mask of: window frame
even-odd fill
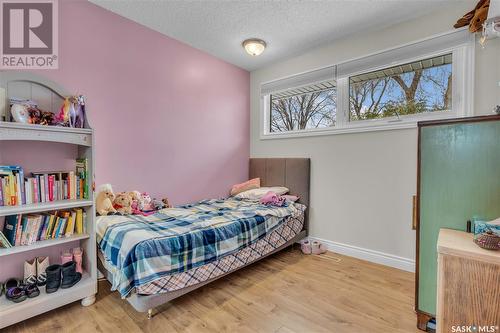
[[[336,77],[336,125],[331,127],[279,132],[271,132],[270,128],[271,120],[271,94],[261,96],[260,113],[261,117],[260,122],[261,126],[260,139],[266,139],[340,134],[347,133],[365,132],[411,128],[415,128],[418,121],[442,119],[473,116],[474,78],[474,62],[475,40],[472,36],[465,42],[452,47],[441,48],[434,51],[377,66],[366,68],[360,71],[354,71],[344,75]],[[438,111],[398,117],[390,117],[375,119],[350,121],[349,89],[349,78],[354,76],[442,55],[452,53],[452,109],[448,111]],[[434,38],[430,37],[421,41],[402,45],[367,56],[359,59],[368,63],[371,56],[386,53],[390,60],[391,52],[408,46],[411,47],[421,42]]]

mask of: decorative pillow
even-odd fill
[[[230,193],[232,197],[233,196],[237,195],[237,194],[248,190],[260,188],[260,178],[255,178],[250,180],[249,180],[240,184],[233,185],[233,186]]]
[[[288,193],[289,189],[285,187],[260,187],[260,188],[248,190],[240,193],[235,196],[236,198],[243,199],[253,200],[258,201],[265,195],[270,191],[274,192],[278,195],[282,195]]]
[[[299,197],[294,195],[283,195],[283,197],[287,200],[285,201],[291,202],[295,202],[299,200]]]

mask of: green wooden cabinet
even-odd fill
[[[486,116],[431,122],[419,122],[418,197],[417,251],[416,301],[417,314],[419,315],[419,327],[423,329],[422,315],[424,319],[436,315],[437,260],[436,248],[439,228],[448,228],[466,231],[467,221],[474,217],[492,219],[500,216],[500,116]]]

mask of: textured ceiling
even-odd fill
[[[285,58],[305,52],[310,49],[344,36],[367,29],[380,29],[396,23],[426,14],[456,1],[452,0],[433,1],[417,0],[366,0],[362,1],[332,0],[301,1],[297,0],[265,1],[184,1],[90,0],[94,3],[125,17],[211,54],[233,64],[248,70],[253,70]],[[252,57],[246,54],[240,43],[245,39],[252,37],[262,38],[269,45],[260,57]]]

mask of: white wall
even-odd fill
[[[333,249],[349,254],[411,270],[413,265],[415,253],[415,232],[411,230],[412,196],[416,191],[417,129],[406,129],[376,132],[266,140],[260,140],[260,83],[354,58],[451,30],[453,23],[470,9],[460,4],[429,16],[402,23],[387,29],[352,36],[251,73],[251,157],[311,157],[311,167],[310,236],[330,241]],[[494,104],[500,104],[500,38],[488,43],[483,51],[478,44],[476,52],[475,114],[485,114],[490,112]]]

